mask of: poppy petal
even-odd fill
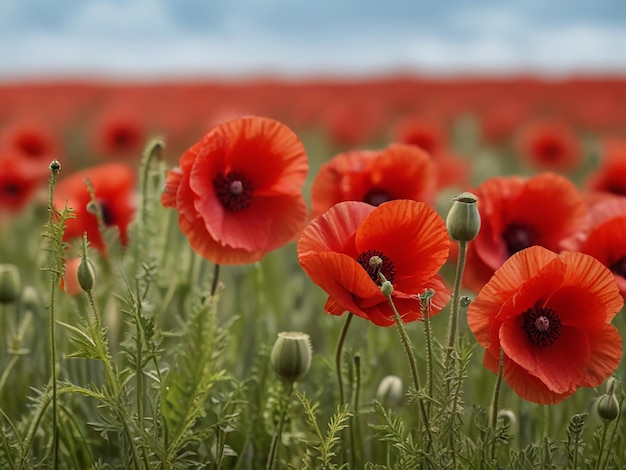
[[[587,373],[579,385],[587,387],[597,387],[609,376],[616,370],[619,365],[622,358],[622,339],[618,330],[609,324],[600,329],[587,330],[587,335],[589,339],[589,343],[593,345],[589,359],[586,365]]]

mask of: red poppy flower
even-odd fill
[[[229,121],[214,128],[180,157],[179,168],[169,171],[161,201],[164,206],[177,209],[179,213],[179,225],[195,252],[217,264],[243,264],[259,260],[268,252],[283,246],[297,235],[305,224],[307,211],[302,192],[308,169],[307,156],[303,145],[296,135],[283,124],[273,119],[258,117],[245,117]]]
[[[394,140],[400,143],[417,146],[421,148],[431,155],[436,155],[445,150],[447,146],[447,140],[445,131],[442,125],[436,122],[418,118],[408,118],[400,122],[396,130]]]
[[[579,142],[574,132],[562,122],[542,120],[531,123],[524,128],[519,136],[518,149],[521,156],[532,166],[541,170],[568,171],[575,169],[580,165],[582,158],[582,153]]]
[[[591,216],[591,226],[587,232],[585,238],[578,247],[578,251],[588,254],[597,259],[613,273],[622,295],[626,298],[626,246],[624,242],[626,238],[626,197],[619,196],[593,206],[590,212]]]
[[[100,206],[105,227],[115,227],[119,230],[120,242],[124,245],[128,243],[127,228],[134,215],[135,209],[134,190],[135,172],[132,168],[122,164],[115,163],[89,168],[73,174],[63,179],[56,185],[54,202],[57,209],[63,208],[67,202],[68,207],[73,209],[75,218],[67,220],[64,238],[68,240],[78,237],[82,237],[84,232],[87,232],[87,237],[92,247],[104,252],[105,244],[98,226],[97,216],[87,208],[92,199],[84,181],[89,180],[93,186],[96,199]]]
[[[517,252],[534,245],[539,245],[551,250],[558,252],[566,248],[570,238],[586,228],[588,223],[587,207],[581,194],[574,184],[565,177],[551,173],[543,173],[526,180],[519,177],[509,177],[491,178],[482,183],[474,192],[478,198],[478,205],[481,216],[481,229],[475,240],[468,245],[467,263],[463,281],[465,286],[477,292],[489,279],[496,269],[502,265],[506,259]]]
[[[0,211],[6,210],[14,213],[19,211],[28,204],[39,187],[43,187],[49,173],[47,164],[36,164],[13,152],[5,149],[0,156]]]
[[[396,199],[409,199],[422,201],[429,204],[433,202],[436,185],[434,164],[426,152],[415,146],[399,144],[394,144],[381,151],[358,150],[340,154],[322,166],[312,185],[311,191],[312,207],[314,216],[320,215],[338,202],[347,201],[361,201],[376,206],[384,202]]]
[[[599,191],[624,196],[626,196],[626,139],[612,139],[604,142],[601,166],[593,173],[589,177],[586,182],[587,188],[593,191]]]
[[[94,150],[96,154],[109,157],[117,157],[121,158],[134,157],[139,158],[146,143],[147,134],[143,120],[134,112],[121,109],[108,110],[95,122],[93,141],[95,146]]]
[[[428,288],[434,289],[433,314],[437,313],[449,302],[450,294],[442,279],[437,273],[446,260],[450,243],[444,221],[435,211],[423,203],[410,200],[395,200],[376,207],[362,202],[350,201],[339,203],[309,224],[302,233],[298,242],[298,256],[300,264],[311,279],[329,294],[325,307],[326,312],[335,315],[341,315],[347,310],[380,326],[394,325],[394,316],[385,296],[381,293],[379,271],[394,285],[393,299],[405,322],[422,319],[418,295]]]
[[[497,374],[501,349],[504,354],[503,375],[506,382],[519,396],[528,401],[545,404],[558,403],[574,393],[580,387],[597,387],[617,368],[622,356],[622,341],[618,330],[609,323],[624,304],[614,279],[609,270],[591,256],[580,253],[565,253],[560,256],[538,245],[516,253],[499,269],[470,305],[467,312],[468,324],[480,344],[485,348],[484,365]]]
[[[11,149],[26,158],[35,162],[42,163],[46,166],[55,158],[59,158],[60,145],[55,135],[51,132],[49,128],[42,123],[35,121],[24,120],[14,122],[3,130],[0,136],[0,145]]]
[[[80,257],[69,259],[65,262],[65,275],[60,279],[59,288],[70,296],[77,296],[83,291],[78,280],[78,268],[82,260]]]

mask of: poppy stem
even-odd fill
[[[213,276],[210,293],[211,296],[214,296],[216,293],[219,281],[220,267],[220,265],[216,263],[214,266],[214,271]]]
[[[500,355],[499,362],[498,373],[495,384],[494,389],[491,406],[491,425],[493,433],[493,440],[491,450],[491,459],[494,460],[495,458],[496,439],[497,423],[498,407],[499,393],[501,385],[503,373],[504,352],[500,349]]]
[[[432,347],[432,332],[430,323],[431,305],[433,290],[428,290],[420,296],[424,324],[424,328],[426,348],[426,388],[429,400],[427,404],[427,409],[428,415],[430,415],[431,403],[434,394],[432,376],[432,360],[433,356]]]
[[[347,333],[349,327],[352,319],[354,315],[348,311],[348,315],[344,323],[340,336],[337,347],[335,359],[337,376],[338,381],[339,395],[339,404],[342,405],[345,403],[345,399],[343,385],[341,367],[341,363],[343,346]]]
[[[274,468],[278,451],[278,445],[281,440],[283,430],[292,395],[294,390],[294,382],[287,383],[288,389],[285,395],[281,408],[281,412],[277,429],[273,437],[266,465],[266,470],[271,470]]]
[[[388,289],[391,285],[384,277],[382,273],[378,273],[383,281],[381,288],[384,294],[387,298],[394,315],[395,322],[406,354],[409,362],[414,387],[416,391],[416,395],[422,417],[423,423],[428,441],[428,448],[430,448],[433,440],[431,434],[428,417],[425,406],[424,401],[420,395],[420,386],[417,365],[412,344],[404,326],[401,316],[396,308],[392,298],[392,293],[393,289]]]
[[[450,369],[452,368],[453,356],[453,352],[457,343],[457,334],[458,320],[460,305],[460,290],[462,278],[466,261],[466,257],[468,241],[459,241],[459,251],[452,296],[452,311],[449,319],[448,330],[448,337],[446,353],[445,368],[445,374],[446,382],[445,393],[449,394],[451,385],[451,378]]]

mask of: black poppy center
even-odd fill
[[[523,321],[524,329],[531,343],[544,347],[550,346],[562,335],[562,325],[560,319],[554,310],[546,307],[532,307],[523,313]]]
[[[120,151],[124,151],[131,150],[134,146],[135,139],[135,135],[133,131],[129,129],[123,128],[117,128],[113,134],[113,142],[114,148]]]
[[[557,142],[550,140],[541,143],[539,147],[539,153],[542,158],[548,161],[558,160],[561,156],[562,152],[562,147]]]
[[[535,228],[526,224],[520,224],[513,222],[507,226],[503,232],[502,237],[506,244],[510,256],[524,249],[534,245],[538,234]]]
[[[5,195],[10,198],[16,198],[21,194],[22,190],[20,186],[14,183],[9,182],[9,183],[4,184],[1,188],[1,192]]]
[[[225,175],[219,173],[213,180],[213,184],[218,198],[224,207],[231,212],[237,212],[246,208],[250,205],[252,192],[253,189],[250,180],[244,175],[238,172],[230,172]]]
[[[626,278],[626,255],[625,255],[610,266],[610,270],[614,273],[622,277]]]
[[[109,206],[102,200],[98,198],[97,203],[97,208],[91,201],[87,206],[87,211],[95,216],[97,215],[97,211],[99,210],[101,215],[102,221],[103,224],[108,227],[113,225],[113,214]]]
[[[45,153],[44,146],[40,139],[35,136],[29,136],[31,135],[20,138],[18,142],[18,146],[25,152],[27,156],[32,157],[38,157]]]
[[[388,256],[377,250],[368,250],[363,252],[357,257],[357,261],[366,271],[372,280],[378,285],[382,284],[379,273],[382,273],[387,280],[393,283],[393,280],[396,274],[395,266]]]
[[[378,206],[383,203],[394,199],[387,191],[378,189],[373,189],[364,196],[363,201],[369,204],[374,206]]]

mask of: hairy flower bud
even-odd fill
[[[388,375],[382,379],[378,386],[376,393],[376,398],[384,407],[393,408],[400,406],[402,404],[404,397],[403,383],[400,377],[393,375]]]
[[[78,282],[82,290],[86,292],[90,292],[93,288],[95,276],[93,268],[90,261],[86,257],[82,257],[79,266],[78,264],[77,275]]]
[[[15,265],[9,264],[0,264],[0,303],[5,304],[10,304],[17,301],[20,297],[21,293],[21,280],[19,270]]]
[[[620,410],[619,404],[618,400],[614,394],[603,394],[599,399],[597,403],[597,411],[599,416],[603,419],[607,421],[612,421],[616,419],[619,414]]]
[[[312,358],[312,351],[309,336],[300,332],[280,332],[272,349],[270,357],[272,365],[279,376],[286,381],[292,383],[301,379],[305,376],[310,367]]]
[[[450,238],[456,241],[463,241],[467,242],[472,240],[478,235],[481,224],[481,220],[477,205],[477,198],[473,193],[465,192],[453,198],[453,204],[446,218],[446,224]]]

